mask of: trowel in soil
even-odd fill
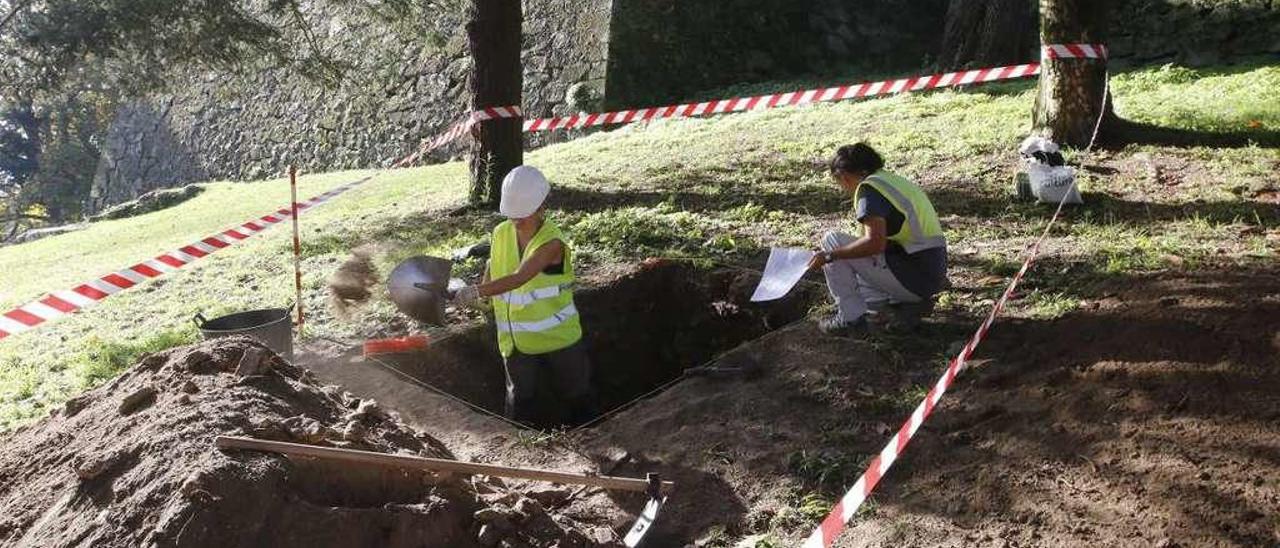
[[[646,475],[649,483],[647,492],[649,499],[637,520],[624,538],[624,544],[630,548],[634,548],[640,544],[656,520],[659,511],[666,501],[666,497],[662,492],[662,483],[658,474],[651,473]]]

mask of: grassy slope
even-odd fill
[[[958,290],[943,294],[943,305],[966,313],[981,309],[1046,219],[1044,207],[1012,203],[1006,198],[1019,139],[1025,135],[1033,96],[1031,81],[980,88],[967,93],[943,92],[653,124],[597,133],[529,154],[525,161],[542,167],[558,186],[551,205],[572,233],[588,265],[670,252],[742,260],[773,244],[808,244],[816,232],[843,224],[848,206],[827,181],[821,163],[840,144],[867,139],[883,152],[892,167],[925,183],[946,220],[953,247]],[[1221,261],[1273,261],[1280,215],[1264,194],[1279,189],[1280,150],[1256,148],[1172,148],[1136,145],[1091,156],[1083,181],[1090,205],[1073,212],[1051,247],[1053,268],[1029,283],[1023,313],[1054,316],[1075,307],[1092,277]],[[189,319],[196,310],[210,314],[290,302],[292,298],[288,232],[278,228],[178,272],[116,296],[84,313],[0,342],[0,429],[22,423],[89,385],[108,378],[138,354],[194,338]],[[442,215],[464,200],[465,166],[455,163],[388,173],[304,216],[306,304],[313,314],[308,334],[350,337],[407,327],[385,300],[378,300],[352,320],[337,320],[324,306],[324,280],[356,244],[377,243],[383,269],[407,255],[448,249],[481,238],[495,219],[485,214]],[[95,225],[88,230],[0,250],[0,307],[6,308],[181,245],[224,226],[260,215],[287,202],[287,185],[279,180],[245,184],[216,183],[198,198],[165,211]],[[1119,113],[1127,118],[1189,129],[1280,132],[1280,66],[1252,65],[1205,72],[1156,67],[1119,75],[1112,81]],[[361,175],[350,172],[303,177],[303,194],[308,196]]]

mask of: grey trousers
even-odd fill
[[[591,366],[583,342],[579,341],[569,347],[549,353],[532,355],[516,351],[505,360],[506,383],[506,417],[521,422],[530,422],[535,419],[538,406],[537,392],[541,377],[548,375],[556,395],[568,405],[569,412],[568,423],[581,424],[595,417],[594,393],[591,384]]]
[[[921,298],[905,288],[892,273],[884,257],[882,253],[875,256],[835,261],[822,267],[829,290],[836,303],[841,320],[847,323],[855,321],[871,310],[890,303],[908,303],[921,302]],[[824,251],[831,251],[855,241],[854,236],[841,232],[831,232],[824,235],[821,246]]]

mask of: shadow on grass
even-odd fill
[[[1104,147],[1115,150],[1131,145],[1153,145],[1182,148],[1201,147],[1228,148],[1239,148],[1252,146],[1269,147],[1280,147],[1280,131],[1272,131],[1259,129],[1224,132],[1195,130],[1167,127],[1121,119],[1117,119],[1112,123],[1104,126],[1100,136],[1100,144]]]
[[[1263,226],[1280,226],[1280,205],[1256,200],[1218,201],[1198,200],[1176,203],[1160,203],[1125,199],[1102,192],[1085,192],[1083,205],[1067,207],[1064,211],[1065,217],[1078,219],[1087,215],[1096,218],[1122,222],[1135,226],[1159,225],[1167,222],[1197,217],[1215,224],[1228,224],[1238,222]],[[1009,195],[992,193],[950,185],[927,189],[930,197],[941,215],[953,215],[1020,220],[1047,219],[1053,212],[1054,205],[1016,201]]]

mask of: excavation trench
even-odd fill
[[[703,270],[685,262],[665,262],[618,277],[605,285],[577,290],[575,298],[583,318],[584,336],[594,368],[594,383],[599,411],[608,412],[681,376],[687,368],[699,367],[720,353],[757,338],[805,316],[812,305],[822,299],[821,289],[804,283],[785,298],[766,303],[752,303],[748,300],[759,279],[759,273],[728,269]],[[429,350],[420,353],[380,356],[380,360],[434,387],[491,412],[502,414],[504,405],[505,379],[492,325],[484,325],[457,332],[436,342]],[[559,417],[564,416],[563,402],[544,392],[535,427],[560,426]],[[548,383],[538,388],[541,392],[552,389]]]

